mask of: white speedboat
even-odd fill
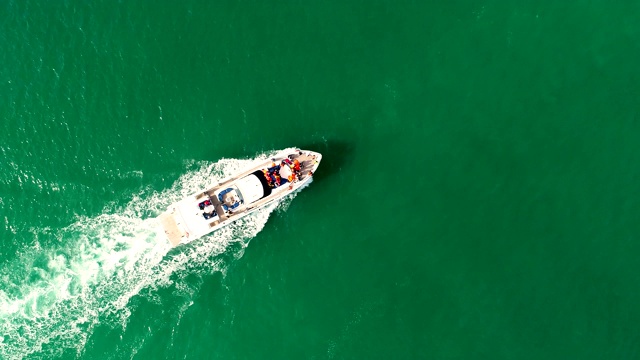
[[[170,243],[174,246],[194,240],[229,224],[289,194],[309,182],[319,165],[322,155],[316,152],[296,149],[295,151],[281,152],[269,160],[247,169],[236,175],[223,180],[208,189],[194,194],[180,201],[169,206],[165,212],[159,217],[163,229]]]

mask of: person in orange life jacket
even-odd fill
[[[269,186],[271,187],[275,186],[273,184],[273,181],[271,175],[265,168],[263,171],[263,173],[266,179]]]

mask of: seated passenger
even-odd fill
[[[268,170],[269,173],[273,173],[278,171],[280,169],[280,165],[275,165],[271,167]]]
[[[204,208],[210,205],[212,205],[211,201],[207,199],[207,200],[204,201],[199,203],[198,205],[200,210],[204,210]]]
[[[267,180],[267,184],[271,187],[273,187],[272,179],[271,178],[267,170],[265,169],[263,169],[263,173],[266,180]]]
[[[215,210],[214,211],[207,213],[209,212],[205,212],[204,211],[203,216],[205,219],[209,219],[213,217],[217,216],[217,214]]]

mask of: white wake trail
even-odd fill
[[[56,232],[44,231],[37,236],[54,236],[60,246],[38,249],[25,249],[17,259],[0,270],[0,359],[19,359],[46,352],[45,356],[56,356],[66,349],[75,349],[80,355],[95,326],[106,318],[115,319],[125,327],[131,311],[127,307],[130,300],[144,289],[153,290],[183,279],[175,274],[197,272],[212,273],[224,270],[224,265],[217,255],[221,254],[233,243],[241,243],[241,250],[264,227],[271,212],[279,206],[286,207],[295,193],[278,203],[258,211],[208,236],[173,250],[160,234],[159,225],[155,218],[170,204],[219,180],[231,175],[256,162],[263,161],[274,154],[263,154],[252,160],[224,159],[215,163],[202,162],[194,164],[200,168],[180,177],[171,189],[161,192],[141,193],[123,208],[114,207],[95,218],[79,218],[77,222]],[[49,346],[43,351],[44,344],[56,344]]]

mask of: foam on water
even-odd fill
[[[198,169],[181,176],[169,190],[158,192],[142,192],[124,207],[111,204],[105,213],[93,218],[79,218],[74,224],[59,230],[43,229],[36,232],[36,238],[53,236],[59,244],[48,248],[25,248],[17,259],[0,270],[0,357],[4,359],[23,358],[43,351],[44,344],[56,344],[47,347],[47,351],[56,351],[45,355],[57,355],[65,349],[74,348],[80,355],[94,327],[106,319],[112,319],[125,327],[131,311],[127,307],[131,298],[147,288],[151,294],[155,288],[172,285],[185,279],[178,274],[224,272],[224,265],[219,257],[231,243],[240,243],[240,250],[233,256],[240,257],[249,240],[263,228],[271,212],[278,207],[286,207],[295,194],[272,206],[260,210],[208,236],[173,250],[163,237],[155,219],[168,205],[211,184],[215,180],[229,176],[257,161],[262,161],[275,154],[263,154],[252,160],[223,159],[215,163],[204,162],[187,164]]]

